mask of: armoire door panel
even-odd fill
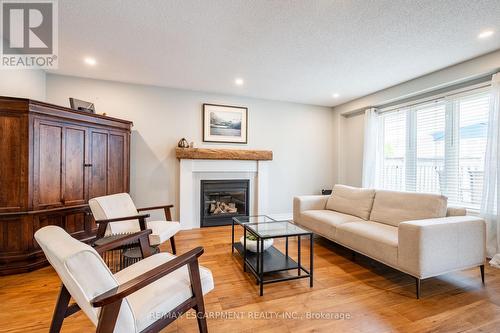
[[[86,232],[85,227],[86,212],[76,212],[74,213],[69,213],[65,215],[65,230],[69,233],[74,237],[78,235],[82,234]]]
[[[6,211],[20,210],[23,205],[21,195],[22,191],[23,171],[22,158],[23,160],[23,137],[22,133],[25,133],[23,117],[17,116],[6,115],[0,118],[0,190],[0,212]]]
[[[111,133],[109,137],[109,155],[108,178],[108,194],[112,194],[126,192],[126,188],[125,181],[126,180],[125,173],[126,172],[125,168],[126,164],[125,141],[126,139],[124,134],[115,134]]]
[[[36,176],[38,185],[37,190],[37,194],[35,199],[38,207],[47,206],[56,206],[62,204],[62,192],[61,179],[63,156],[63,125],[40,122],[38,128],[38,160],[34,159],[38,166]]]
[[[90,173],[89,198],[93,198],[95,197],[107,195],[108,157],[108,133],[106,132],[92,131],[90,137],[90,149],[91,159],[90,163],[92,164]]]
[[[86,179],[85,174],[86,148],[86,132],[85,128],[71,127],[67,127],[65,130],[65,143],[64,166],[63,174],[64,182],[64,199],[65,205],[71,205],[84,204],[86,201],[85,186]]]
[[[0,251],[5,252],[17,252],[22,250],[24,242],[23,241],[23,225],[21,217],[12,217],[10,218],[4,218],[0,219]]]

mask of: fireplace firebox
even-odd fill
[[[227,225],[231,225],[233,216],[249,216],[249,180],[243,179],[239,180],[201,180],[200,226],[203,227]]]

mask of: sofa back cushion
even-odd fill
[[[370,220],[395,226],[398,226],[400,222],[414,220],[445,217],[447,213],[447,197],[436,194],[418,193],[402,192],[382,190],[377,190],[370,216]]]
[[[367,220],[370,216],[370,211],[371,211],[375,194],[375,190],[371,189],[359,188],[342,185],[335,185],[331,195],[326,204],[326,209],[332,210],[338,212],[355,216]]]

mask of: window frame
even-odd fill
[[[395,112],[402,112],[406,113],[405,130],[404,172],[402,188],[406,191],[417,192],[418,188],[417,167],[418,167],[417,146],[417,111],[437,103],[442,103],[444,107],[445,116],[444,137],[443,173],[444,181],[444,188],[440,188],[440,192],[449,198],[449,202],[463,206],[472,211],[478,211],[481,201],[478,205],[470,204],[459,200],[460,177],[458,168],[460,168],[460,111],[459,104],[461,100],[475,96],[483,96],[487,95],[491,96],[489,89],[489,85],[471,89],[450,94],[446,96],[442,96],[409,105],[402,104],[401,107],[393,106],[389,110],[379,109],[379,114],[383,116]],[[385,121],[379,121],[379,132],[377,140],[382,146],[377,155],[381,162],[379,165],[382,167],[377,176],[376,184],[383,184],[388,183],[384,176],[384,160],[386,159],[384,150],[385,138]]]

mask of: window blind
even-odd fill
[[[440,193],[447,196],[451,205],[458,205],[473,209],[480,209],[484,170],[484,165],[490,96],[488,92],[471,92],[467,94],[438,99],[434,101],[381,114],[380,124],[381,128],[379,141],[384,143],[380,153],[380,168],[378,178],[379,187],[386,189],[433,193]]]

